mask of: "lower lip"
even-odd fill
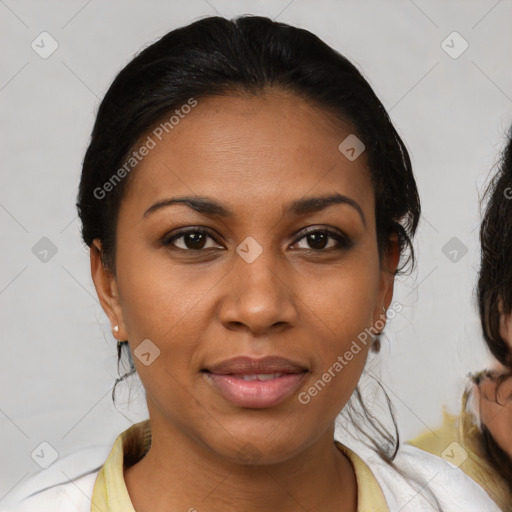
[[[268,381],[250,380],[244,380],[233,375],[224,375],[209,373],[205,373],[206,377],[223,396],[238,406],[250,408],[265,408],[272,407],[279,404],[299,388],[306,373],[302,372],[297,374],[286,374]]]

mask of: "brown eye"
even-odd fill
[[[215,244],[207,246],[208,239],[212,240],[216,242],[215,238],[211,235],[209,231],[202,229],[194,228],[179,232],[170,237],[166,237],[162,242],[163,245],[168,246],[172,246],[180,250],[191,251],[200,251],[205,249],[209,249],[219,246]],[[180,247],[176,242],[180,240],[182,239]]]
[[[296,243],[299,243],[304,240],[308,247],[300,247],[303,249],[324,252],[322,251],[332,250],[347,249],[352,246],[351,240],[346,236],[340,232],[325,228],[319,229],[311,230],[301,237]],[[329,245],[329,240],[333,240],[334,244]]]
[[[316,250],[323,249],[328,245],[328,241],[330,237],[329,235],[323,232],[316,232],[307,235],[306,238],[308,243],[310,247]]]

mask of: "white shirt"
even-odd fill
[[[356,453],[367,465],[375,477],[383,492],[390,512],[435,512],[441,510],[445,512],[501,512],[498,507],[481,487],[457,467],[436,456],[423,451],[410,445],[404,444],[400,448],[394,462],[399,471],[394,469],[370,449],[359,448]],[[0,509],[4,512],[90,512],[94,486],[100,467],[69,481],[62,474],[62,482],[49,488],[40,491],[10,509]],[[361,511],[357,512],[382,512],[380,511]],[[340,503],[340,510],[344,507]],[[401,476],[400,471],[406,474]],[[440,509],[436,504],[437,499]]]

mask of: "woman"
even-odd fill
[[[410,443],[435,454],[442,454],[451,443],[456,442],[463,450],[459,467],[483,487],[504,512],[512,512],[512,266],[510,262],[512,250],[512,136],[511,130],[503,153],[498,172],[494,175],[485,193],[485,210],[480,230],[481,252],[481,263],[477,288],[477,298],[483,335],[487,345],[496,360],[492,367],[474,374],[463,396],[460,418],[445,414],[443,426],[433,434],[429,432],[420,436]]]
[[[171,32],[144,50],[119,73],[101,104],[84,161],[77,206],[83,224],[82,237],[91,250],[91,271],[98,296],[120,346],[129,350],[130,359],[145,388],[150,418],[120,434],[103,468],[26,500],[24,509],[64,510],[71,501],[76,510],[112,511],[245,510],[318,511],[497,510],[482,490],[462,472],[447,466],[441,459],[412,448],[398,449],[398,444],[369,413],[366,422],[374,431],[356,423],[379,452],[358,454],[334,440],[335,418],[361,398],[357,386],[371,346],[384,327],[387,309],[392,306],[394,279],[412,257],[411,240],[419,220],[420,205],[408,153],[377,96],[353,65],[309,32],[260,17],[241,17],[233,21],[211,16]]]

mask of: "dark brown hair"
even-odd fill
[[[500,310],[509,315],[512,311],[512,127],[505,148],[502,153],[498,172],[494,175],[485,191],[482,204],[485,204],[485,211],[480,229],[481,261],[477,287],[478,304],[482,329],[484,338],[491,352],[500,363],[512,369],[512,353],[506,341],[500,336]]]

